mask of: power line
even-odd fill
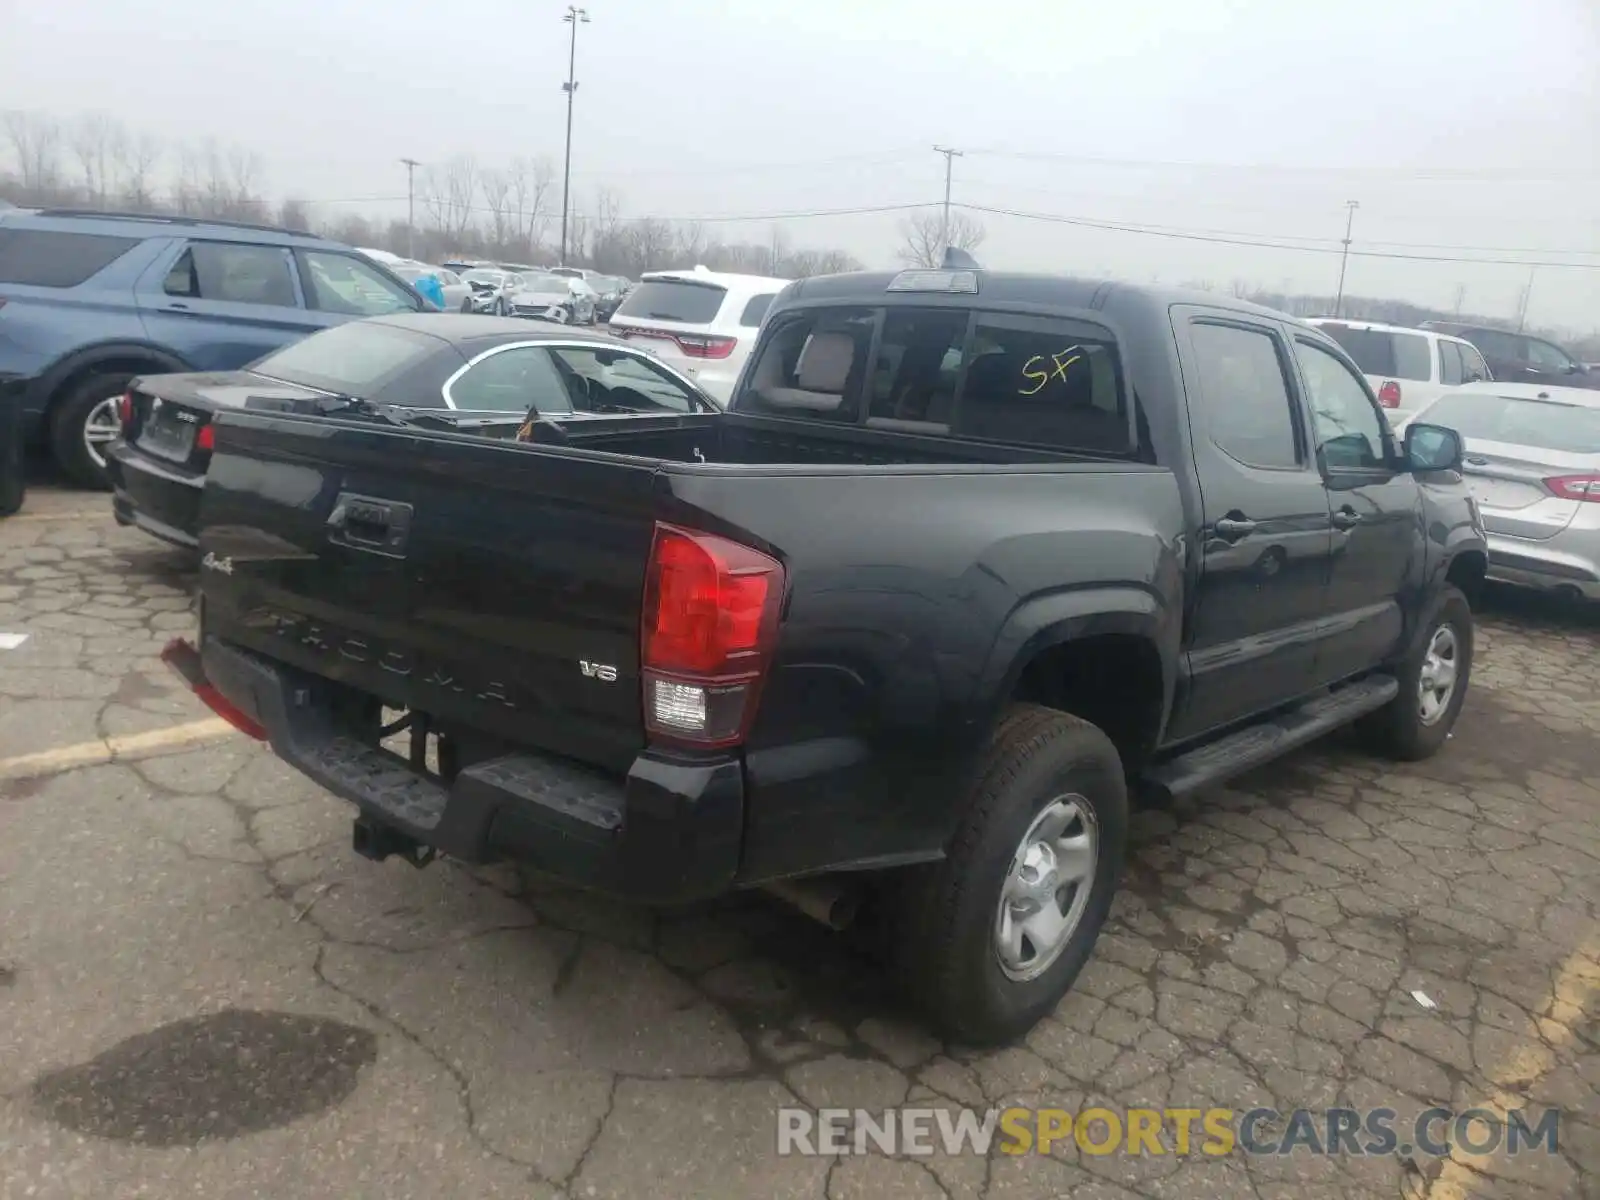
[[[1400,249],[1435,249],[1495,253],[1600,256],[1600,249],[1590,249],[1459,244],[1362,239],[1366,246]],[[1204,234],[1251,239],[1268,238],[1288,242],[1304,242],[1338,246],[1342,244],[1342,238],[1315,235],[1263,234],[1210,227],[1174,226],[1148,222],[1114,221],[1109,218],[1082,218],[1086,220],[1104,220],[1109,223],[1152,232],[1163,231],[1185,234]],[[1032,188],[1010,188],[1003,184],[966,183],[964,189],[975,187],[999,190],[1026,191],[1060,195],[1079,194]],[[1126,202],[1142,200],[1147,197],[1111,197]],[[1250,209],[1259,212],[1275,211],[1264,209]]]
[[[957,207],[980,213],[1181,240],[1325,254],[1340,254],[1344,250],[1339,246],[1303,245],[1284,241],[1244,236],[1225,236],[1133,225],[1108,221],[958,202]],[[1417,254],[1350,249],[1349,256],[1395,260],[1600,270],[1600,262],[1589,263],[1550,261],[1533,262],[1526,259],[1506,259]]]
[[[1586,181],[1600,178],[1600,171],[1534,171],[1517,167],[1431,168],[1401,168],[1389,166],[1320,166],[1258,163],[1233,163],[1089,156],[1040,151],[1015,151],[1002,148],[968,149],[971,155],[1033,161],[1047,161],[1120,168],[1189,170],[1292,175],[1370,175],[1403,180],[1538,182],[1565,181]]]

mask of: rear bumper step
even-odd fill
[[[176,642],[163,657],[214,710],[248,732],[259,729],[276,754],[329,791],[357,806],[356,849],[374,858],[428,848],[471,863],[510,858],[573,883],[644,901],[681,902],[717,895],[732,886],[742,838],[743,776],[737,759],[682,761],[640,756],[627,776],[618,778],[552,757],[515,753],[468,765],[448,785],[413,769],[405,760],[338,725],[331,684],[206,636],[200,649]]]

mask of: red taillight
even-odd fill
[[[121,398],[118,405],[118,415],[120,424],[126,427],[132,423],[134,416],[134,399],[132,391],[127,391]]]
[[[710,359],[726,359],[731,355],[737,344],[737,339],[729,337],[705,336],[675,335],[675,339],[686,355],[690,357]]]
[[[644,718],[647,731],[660,738],[701,746],[731,745],[741,741],[747,732],[772,653],[785,581],[783,566],[769,555],[720,537],[658,523],[647,570],[641,637]]]
[[[1379,390],[1378,397],[1381,406],[1388,409],[1399,409],[1401,402],[1401,389],[1398,382],[1391,380],[1385,382]]]
[[[1557,497],[1585,502],[1600,503],[1600,475],[1571,475],[1546,478],[1543,482]]]
[[[200,427],[196,434],[195,441],[195,448],[209,452],[214,449],[215,441],[214,426],[207,424]]]
[[[656,329],[613,324],[609,328],[613,335],[629,339],[635,338],[669,341],[675,343],[686,357],[719,360],[729,358],[739,342],[736,337],[685,334]]]

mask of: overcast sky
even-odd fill
[[[1117,0],[592,0],[579,34],[573,192],[579,207],[602,185],[621,194],[624,214],[713,218],[938,201],[945,166],[933,143],[967,150],[955,163],[954,199],[994,208],[1338,250],[1348,200],[1357,199],[1354,249],[1402,254],[1588,264],[1537,269],[1528,320],[1586,330],[1600,327],[1600,2],[1589,0]],[[270,192],[305,196],[330,211],[404,212],[404,155],[435,163],[464,152],[491,166],[520,154],[561,159],[568,27],[555,0],[47,0],[0,0],[0,106],[67,114],[98,108],[169,140],[214,138],[259,152]],[[1332,292],[1338,255],[1136,234],[989,214],[985,265]],[[1464,286],[1466,309],[1510,316],[1530,275],[1527,266],[1351,257],[1347,290],[1451,306]],[[874,266],[894,262],[897,213],[787,220],[793,244],[845,248]],[[767,240],[772,221],[708,225],[731,240]]]

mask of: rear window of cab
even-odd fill
[[[772,317],[731,406],[731,411],[1127,458],[1136,452],[1119,354],[1110,330],[1084,321],[950,307],[844,306],[797,310]]]

